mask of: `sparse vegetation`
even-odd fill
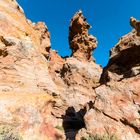
[[[21,136],[20,135],[13,126],[9,125],[0,125],[0,140],[23,140]]]
[[[64,128],[61,126],[58,125],[54,127],[59,130],[64,131]]]
[[[121,140],[119,139],[118,139],[116,135],[112,135],[106,134],[108,135],[104,135],[100,136],[101,135],[90,136],[86,138],[82,138],[81,140]]]

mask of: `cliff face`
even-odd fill
[[[57,136],[57,132],[52,130],[54,122],[49,120],[49,113],[51,116],[50,108],[53,101],[51,94],[53,91],[58,92],[57,86],[52,79],[49,73],[49,71],[46,56],[50,48],[50,44],[49,33],[46,26],[42,23],[33,24],[31,21],[27,20],[22,10],[19,5],[15,1],[11,0],[1,0],[0,3],[0,120],[1,124],[0,129],[0,139],[13,139],[17,139],[13,137],[19,137],[20,134],[23,139],[46,139],[49,137],[53,139]],[[14,129],[18,132],[13,132],[10,130]],[[48,132],[51,131],[51,133]]]
[[[92,51],[96,48],[97,44],[96,38],[88,33],[90,27],[83,15],[81,11],[77,12],[72,19],[69,28],[69,42],[72,52],[71,57],[63,58],[57,54],[57,52],[51,49],[50,34],[47,27],[43,22],[33,23],[26,18],[22,9],[14,0],[1,0],[0,5],[0,89],[0,139],[35,140],[61,140],[65,139],[74,140],[102,139],[117,140],[140,140],[140,80],[139,76],[140,70],[140,48],[140,39],[139,35],[140,27],[140,22],[133,18],[130,19],[130,25],[135,28],[129,33],[121,38],[115,47],[112,48],[110,52],[110,59],[107,66],[104,69],[97,65],[92,57]]]

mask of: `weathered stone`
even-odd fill
[[[50,38],[50,34],[46,25],[44,25],[46,24],[42,22],[38,22],[38,23],[34,25],[34,29],[39,32],[38,33],[40,36],[40,43],[41,53],[44,55],[46,55],[44,56],[48,58],[50,49],[51,47]]]
[[[123,79],[126,78],[132,77],[137,75],[140,73],[139,69],[140,61],[140,54],[139,56],[140,50],[140,38],[137,34],[137,31],[135,30],[131,30],[133,31],[124,36],[120,38],[120,39],[116,46],[113,47],[110,52],[110,59],[108,64],[104,70],[103,74],[102,75],[101,81],[102,83],[106,83],[108,81],[113,80],[118,81]]]
[[[116,46],[111,51],[110,59],[107,67],[103,69],[92,61],[92,52],[96,47],[97,43],[96,38],[88,34],[88,31],[90,27],[83,16],[81,11],[77,12],[71,21],[69,37],[69,41],[72,52],[72,57],[61,58],[55,50],[50,49],[50,35],[46,26],[43,22],[33,23],[25,17],[22,9],[15,0],[1,0],[0,5],[0,89],[0,138],[8,139],[15,136],[17,139],[32,140],[63,140],[67,139],[71,140],[92,139],[101,139],[140,140],[140,94],[140,51],[139,22],[132,17],[130,23],[134,28],[134,30],[128,34],[122,37]]]
[[[136,31],[138,36],[140,36],[140,21],[137,20],[133,17],[131,17],[130,20],[130,24]]]
[[[82,11],[80,11],[76,13],[72,19],[70,24],[69,31],[69,41],[70,47],[72,51],[72,56],[77,58],[81,60],[87,60],[89,61],[93,60],[92,57],[92,51],[96,48],[97,44],[97,42],[96,38],[91,35],[88,34],[88,29],[89,31],[90,26],[86,21],[86,17],[85,19],[82,13]]]

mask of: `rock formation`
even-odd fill
[[[104,69],[95,63],[92,57],[92,52],[96,47],[97,43],[96,38],[88,34],[89,26],[81,11],[77,12],[72,19],[70,24],[69,39],[70,47],[72,51],[71,57],[63,58],[57,54],[57,51],[51,49],[50,42],[50,34],[47,27],[43,22],[33,23],[26,18],[22,9],[15,0],[1,0],[0,7],[0,81],[0,139],[5,140],[66,140],[87,140],[91,139],[102,140],[106,139],[111,140],[140,140],[140,80],[139,76],[140,72],[140,50],[139,23],[140,22],[131,17],[130,23],[134,30],[121,38],[115,47],[112,48],[110,52],[110,59],[107,65]]]
[[[70,29],[69,36],[69,41],[70,47],[72,51],[72,56],[82,60],[87,60],[85,61],[90,60],[88,61],[92,60],[92,51],[96,48],[97,44],[97,42],[96,38],[91,35],[89,35],[88,31],[91,26],[86,22],[86,17],[85,19],[82,13],[82,11],[80,11],[76,13],[72,19],[70,24],[69,31]]]
[[[57,134],[57,130],[53,130],[54,121],[50,121],[49,119],[51,112],[51,104],[53,103],[53,99],[50,95],[55,91],[58,95],[57,85],[53,81],[48,69],[47,60],[41,51],[50,45],[49,41],[49,36],[46,29],[42,23],[35,25],[25,18],[24,14],[19,5],[15,1],[11,0],[1,0],[0,3],[0,66],[0,123],[2,127],[0,131],[0,139],[3,139],[2,133],[10,131],[13,127],[21,137],[26,140],[43,139],[43,140],[50,139],[55,139],[59,134]],[[13,140],[19,138],[14,138],[15,133],[9,132],[11,134],[3,134],[5,139]],[[41,39],[45,37],[45,41]]]
[[[37,30],[40,37],[40,48],[43,55],[48,58],[50,49],[51,47],[50,38],[50,34],[46,25],[44,25],[46,24],[42,22],[38,22],[38,23],[34,25],[34,30],[35,28],[36,32]]]
[[[112,48],[110,52],[110,59],[108,64],[104,70],[101,80],[105,82],[108,81],[112,80],[119,81],[125,78],[133,77],[134,76],[139,75],[140,71],[139,72],[140,68],[139,66],[140,64],[140,55],[139,57],[140,49],[140,38],[138,35],[138,31],[140,28],[140,27],[136,30],[134,29],[133,31],[122,37],[121,38],[115,47]],[[131,17],[132,24],[131,22],[131,25],[134,24]]]
[[[140,36],[140,21],[138,21],[133,17],[131,17],[130,20],[130,24],[136,31],[138,36]]]

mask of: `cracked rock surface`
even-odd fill
[[[70,47],[72,51],[72,56],[84,61],[84,60],[89,61],[93,60],[92,55],[92,51],[96,48],[97,44],[97,42],[96,38],[88,33],[88,29],[89,30],[91,26],[87,23],[86,18],[83,16],[82,11],[78,11],[80,12],[77,12],[71,20],[70,26],[69,29],[69,41]]]
[[[33,23],[25,17],[24,12],[15,0],[1,0],[0,5],[0,89],[0,140],[2,136],[5,139],[11,137],[20,140],[87,140],[91,138],[97,138],[102,140],[104,137],[108,137],[112,140],[135,140],[140,140],[140,54],[139,21],[134,18],[130,18],[130,24],[134,29],[129,33],[121,38],[117,44],[110,50],[110,59],[106,67],[104,68],[95,63],[95,61],[92,56],[92,52],[97,47],[97,42],[96,38],[88,33],[90,26],[87,22],[81,11],[78,11],[71,20],[69,30],[69,43],[73,55],[63,58],[56,51],[51,49],[50,34],[47,27],[44,22]]]

